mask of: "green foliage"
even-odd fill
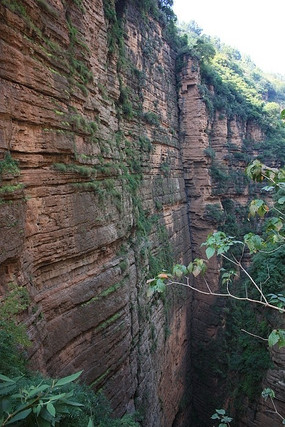
[[[234,399],[234,405],[240,414],[244,405],[245,396],[252,401],[258,396],[261,390],[261,384],[265,373],[272,365],[266,343],[266,338],[270,332],[270,324],[273,319],[269,312],[262,312],[262,318],[258,311],[254,310],[253,306],[237,301],[230,301],[226,316],[226,328],[224,338],[225,342],[221,352],[226,352],[227,356],[224,359],[224,372],[226,379],[226,386]],[[235,280],[231,286],[236,288],[237,292],[241,292],[243,281],[239,282]],[[264,338],[264,340],[255,338],[244,332],[244,329],[257,335]]]
[[[1,186],[0,189],[0,194],[4,194],[13,193],[18,190],[20,190],[24,188],[24,184],[17,184],[15,185],[9,185]]]
[[[272,304],[273,304],[280,308],[284,308],[285,304],[285,298],[283,293],[273,294],[271,293],[267,295],[269,299],[269,303]]]
[[[210,167],[210,171],[211,177],[214,183],[213,194],[224,194],[227,189],[229,185],[230,181],[230,177],[225,167],[224,166],[219,164],[215,161],[213,161]]]
[[[213,160],[215,158],[215,154],[216,154],[214,149],[210,147],[207,147],[204,151],[204,153],[205,155]]]
[[[16,336],[11,331],[10,333],[4,329],[5,325],[3,322],[0,328],[0,373],[7,375],[16,376],[26,371],[26,361],[24,357],[24,353],[22,345],[20,345],[18,341],[22,342],[24,341],[28,341],[26,335],[25,330],[23,330],[19,341],[17,336],[20,330],[17,330]]]
[[[229,218],[237,213],[240,218],[246,219],[245,210],[227,199],[223,201],[224,212],[217,210],[220,226],[237,231],[239,238],[230,236],[224,231],[217,231],[209,235],[206,242],[201,246],[206,246],[206,256],[209,260],[216,254],[221,256],[226,262],[220,272],[221,276],[221,290],[217,292],[212,291],[211,284],[206,282],[206,287],[201,288],[190,282],[188,275],[192,274],[195,278],[206,271],[206,262],[202,259],[195,259],[188,267],[181,265],[175,265],[171,273],[165,272],[159,274],[149,282],[149,293],[150,298],[155,292],[163,293],[168,286],[178,284],[200,292],[218,297],[225,296],[229,297],[229,307],[225,307],[223,317],[226,326],[220,348],[215,349],[215,360],[219,361],[216,372],[224,372],[224,386],[232,392],[235,407],[240,411],[244,404],[245,395],[251,400],[255,399],[260,390],[261,382],[265,372],[271,365],[270,356],[268,352],[266,342],[271,347],[277,344],[280,348],[285,346],[285,332],[282,328],[282,320],[278,316],[278,311],[284,313],[285,302],[284,291],[284,232],[283,228],[284,216],[282,209],[285,203],[284,190],[285,175],[283,169],[272,168],[264,165],[256,159],[248,167],[246,171],[248,177],[259,182],[267,181],[269,185],[263,188],[268,192],[276,191],[275,206],[260,199],[253,200],[249,206],[249,222],[255,220],[259,233],[262,227],[257,223],[257,218],[263,219],[268,216],[261,233],[257,234],[250,230],[244,234],[245,228],[239,230],[235,222],[229,226],[225,218]],[[245,306],[243,301],[250,301],[271,308],[273,312],[256,310],[251,305]],[[253,255],[251,267],[246,270],[242,262],[242,255],[249,252]],[[214,418],[224,425],[231,420],[227,418],[221,419],[225,413],[216,411]],[[279,216],[270,216],[270,211],[275,211]],[[274,411],[279,417],[284,419],[275,409]],[[241,329],[247,333],[240,333]]]
[[[165,292],[167,283],[168,284],[176,283],[176,279],[180,279],[184,276],[192,273],[195,278],[200,274],[204,274],[206,270],[206,265],[204,260],[196,258],[193,262],[190,263],[187,267],[183,265],[179,264],[175,264],[172,269],[172,273],[164,272],[160,273],[154,278],[148,280],[149,288],[148,286],[147,296],[152,297],[156,293],[161,293]]]
[[[53,166],[55,170],[60,171],[58,172],[63,172],[68,173],[66,172],[75,173],[80,175],[83,177],[89,177],[94,176],[98,173],[96,168],[88,166],[79,165],[73,164],[55,163]]]
[[[223,223],[225,216],[224,212],[220,205],[218,204],[207,204],[205,208],[205,218],[216,224],[220,225]]]
[[[3,0],[2,3],[4,6],[8,7],[11,11],[16,13],[20,15],[21,16],[26,17],[27,15],[25,7],[17,0]]]
[[[132,118],[133,116],[133,110],[132,105],[129,98],[129,90],[128,88],[121,85],[120,90],[119,104],[121,105],[122,112],[125,117],[128,118]]]
[[[116,9],[114,0],[103,0],[104,12],[106,20],[109,22],[109,27],[107,35],[108,47],[109,55],[113,55],[116,50],[118,50],[121,61],[125,57],[124,40],[124,32],[123,27],[122,16],[123,9],[121,9],[119,14],[119,8],[118,10],[118,14]],[[118,2],[117,5],[122,4],[124,7],[124,2]]]
[[[143,117],[146,123],[151,124],[149,125],[159,126],[160,122],[160,120],[157,114],[149,111],[149,112],[144,113]]]
[[[226,415],[226,411],[223,409],[216,409],[215,413],[211,416],[211,419],[214,420],[218,420],[219,422],[218,427],[225,427],[229,426],[229,425],[233,419],[233,418],[230,417]]]
[[[284,81],[273,76],[266,75],[253,64],[249,58],[242,55],[236,50],[226,45],[222,44],[219,39],[202,34],[202,30],[193,20],[190,23],[181,25],[179,29],[180,35],[186,36],[188,43],[188,51],[184,48],[184,53],[189,54],[198,60],[200,64],[202,83],[200,87],[201,94],[204,99],[210,115],[213,116],[216,110],[224,114],[229,118],[236,116],[245,121],[250,120],[259,122],[266,134],[280,133],[281,127],[278,105],[284,103]],[[270,102],[263,102],[266,98]],[[179,61],[182,62],[180,57]]]
[[[10,378],[4,375],[0,375],[0,391],[1,395],[0,420],[2,426],[11,425],[20,425],[24,427],[34,425],[45,427],[59,425],[68,427],[87,426],[109,427],[130,426],[134,427],[138,426],[132,415],[127,415],[120,419],[115,419],[111,417],[111,410],[109,405],[105,398],[100,394],[96,395],[87,387],[74,383],[82,372],[78,372],[69,376],[59,379],[55,379],[45,378],[39,375],[30,375],[23,377]]]
[[[218,232],[214,232],[208,236],[206,242],[201,245],[203,246],[207,246],[206,251],[207,258],[210,259],[216,252],[218,256],[219,255],[223,254],[229,251],[230,248],[234,245],[238,244],[242,244],[242,242],[235,239],[234,237],[228,236],[223,232],[221,231],[216,231]]]
[[[28,338],[25,325],[18,321],[18,315],[22,313],[28,307],[29,301],[27,290],[24,288],[16,285],[16,284],[12,282],[8,284],[8,289],[5,296],[2,298],[0,306],[0,372],[4,374],[18,374],[25,369],[25,360],[23,354],[24,348],[29,346],[30,342]]]
[[[270,399],[272,405],[272,409],[271,412],[275,414],[282,420],[282,425],[285,425],[285,419],[278,411],[274,402],[275,396],[275,392],[271,388],[267,388],[263,390],[261,395],[264,400]]]
[[[21,173],[20,172],[18,165],[18,162],[12,158],[10,152],[6,152],[3,160],[0,160],[0,181],[4,174],[8,174],[12,175],[17,176]]]
[[[279,348],[281,348],[285,346],[285,331],[283,330],[278,330],[274,329],[270,334],[268,338],[268,341],[269,347],[273,347],[276,344],[278,344]],[[281,306],[284,307],[284,304]]]
[[[171,165],[169,159],[168,159],[164,161],[160,164],[160,169],[162,174],[166,177],[168,177],[170,175],[171,169]]]
[[[152,144],[149,138],[145,136],[140,136],[139,139],[139,144],[142,151],[146,151],[148,153],[152,152]]]
[[[285,168],[272,168],[267,166],[263,164],[258,160],[254,160],[246,169],[246,173],[249,178],[253,180],[258,182],[262,182],[266,179],[269,183],[269,186],[265,187],[267,191],[276,190],[280,188],[285,188]]]
[[[1,302],[0,309],[0,330],[13,337],[12,341],[16,344],[23,346],[29,345],[29,341],[26,334],[26,330],[24,325],[20,324],[17,320],[17,315],[24,311],[27,307],[29,302],[28,294],[26,289],[22,287],[18,286],[15,283],[11,282],[8,285],[8,290],[6,294],[3,298]]]
[[[267,399],[268,398],[275,398],[275,393],[271,388],[267,388],[263,390],[262,392],[262,396],[266,401]]]
[[[256,234],[252,233],[247,233],[244,237],[244,242],[247,247],[249,250],[250,254],[256,253],[264,248],[265,248],[265,243],[263,239],[263,238]]]
[[[21,376],[13,379],[0,374],[1,385],[0,383],[0,391],[2,398],[2,410],[0,413],[1,425],[4,426],[9,424],[15,424],[20,421],[22,425],[30,425],[34,424],[42,426],[48,425],[53,426],[64,418],[69,411],[70,407],[79,411],[83,404],[72,401],[73,394],[72,390],[68,392],[64,391],[63,386],[67,385],[78,378],[81,373],[80,372],[48,384],[42,380],[36,384],[23,384]]]
[[[57,11],[45,0],[37,0],[37,2],[42,9],[46,12],[54,17],[58,16],[57,15]]]

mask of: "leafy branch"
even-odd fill
[[[266,400],[269,398],[273,408],[273,411],[269,411],[267,412],[271,412],[279,417],[282,421],[282,425],[285,425],[285,419],[280,413],[277,409],[277,408],[274,401],[275,396],[275,392],[271,388],[267,388],[262,391],[262,397]]]
[[[69,412],[69,408],[72,407],[79,411],[84,405],[71,399],[73,395],[73,390],[66,392],[63,387],[75,381],[81,375],[81,371],[58,380],[53,380],[51,384],[41,381],[36,386],[32,384],[21,388],[21,377],[14,378],[10,378],[4,375],[0,375],[0,391],[2,402],[2,408],[0,412],[0,420],[2,426],[14,424],[20,421],[27,421],[32,422],[36,419],[36,425],[48,425],[55,426],[57,422]]]

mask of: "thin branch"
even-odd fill
[[[273,253],[277,251],[281,248],[285,246],[285,244],[283,244],[274,249],[270,251],[259,250],[259,252],[267,254],[269,254]]]
[[[212,291],[206,279],[204,277],[204,282],[205,282],[208,289],[211,294],[212,294]]]
[[[249,332],[244,329],[241,329],[242,332],[244,332],[249,335],[264,341],[268,342],[268,339],[266,339],[262,337],[255,334]]]
[[[274,410],[276,414],[277,415],[283,420],[284,418],[278,411],[274,402],[273,398],[270,396],[270,399],[273,406]]]
[[[246,248],[245,244],[243,244],[242,247],[242,252],[238,262],[241,263],[242,259],[243,259],[245,250]]]
[[[263,299],[266,306],[268,305],[268,302],[265,296],[262,291],[257,284],[250,275],[244,268],[240,262],[236,260],[236,259],[233,255],[234,260],[233,260],[224,254],[221,254],[222,256],[223,257],[232,263],[240,268],[247,276],[253,284],[260,294]]]
[[[271,208],[276,211],[284,218],[285,217],[284,213],[274,206]]]
[[[169,282],[165,284],[168,286],[173,285],[177,285],[187,287],[192,290],[201,294],[210,296],[208,295],[219,297],[228,297],[241,301],[245,301],[254,303],[259,304],[266,307],[271,308],[280,312],[285,313],[285,309],[278,307],[260,300],[256,300],[248,297],[239,297],[235,295],[234,294],[213,292],[211,289],[207,291],[205,291],[198,289],[190,284],[189,281],[186,283],[173,281],[169,281]]]

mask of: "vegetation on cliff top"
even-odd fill
[[[201,69],[202,84],[200,89],[209,111],[212,115],[216,110],[230,118],[236,116],[244,120],[253,119],[267,131],[273,134],[276,130],[281,132],[280,107],[285,106],[285,77],[266,74],[256,67],[248,56],[244,56],[237,50],[229,46],[224,44],[218,39],[202,34],[202,29],[193,21],[187,24],[181,24],[179,29],[180,35],[187,37],[188,43],[187,49],[181,49],[180,54],[188,53],[199,61]],[[210,90],[211,86],[214,90]]]

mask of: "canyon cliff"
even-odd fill
[[[137,1],[48,1],[24,0],[0,3],[0,50],[2,59],[0,73],[0,157],[5,161],[8,153],[17,164],[13,171],[2,171],[1,211],[0,280],[1,295],[8,291],[8,284],[12,282],[27,289],[30,297],[30,307],[23,315],[32,344],[28,351],[30,367],[57,378],[83,369],[82,379],[96,391],[102,390],[110,402],[116,416],[139,410],[145,427],[206,425],[215,408],[216,378],[210,364],[205,361],[221,326],[222,318],[213,308],[224,304],[212,297],[195,295],[178,287],[167,290],[166,295],[147,297],[148,279],[177,262],[188,264],[193,258],[206,256],[200,246],[216,225],[206,216],[207,206],[221,206],[225,195],[243,206],[248,202],[247,188],[239,177],[236,184],[221,189],[211,173],[212,159],[204,153],[210,147],[215,150],[217,162],[228,170],[233,153],[241,153],[244,140],[260,141],[264,135],[255,122],[226,117],[218,112],[211,117],[199,90],[201,80],[198,61],[186,56],[181,72],[176,69],[176,53],[165,35],[165,25],[144,12]],[[244,425],[264,425],[265,409],[260,403],[256,416],[253,409]],[[218,288],[217,260],[210,262],[207,279]],[[274,384],[276,371],[271,370],[268,381]],[[275,353],[275,362],[278,367],[283,354]],[[244,167],[244,160],[235,167]]]

